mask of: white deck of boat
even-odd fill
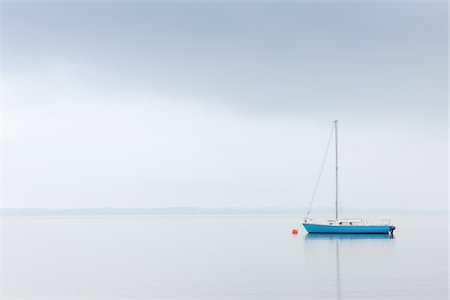
[[[354,226],[388,226],[392,225],[390,220],[381,220],[377,221],[358,219],[341,219],[337,220],[313,221],[312,219],[308,219],[303,222],[306,223],[322,225],[333,225],[337,226],[341,225]]]

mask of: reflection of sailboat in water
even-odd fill
[[[340,270],[340,266],[339,247],[339,240],[336,240],[336,265],[337,289],[337,299],[341,299],[341,287]]]
[[[346,244],[348,246],[353,244],[367,243],[370,245],[373,243],[386,243],[388,239],[392,241],[396,238],[392,235],[388,234],[333,234],[320,233],[318,234],[310,233],[305,236],[305,244],[310,244],[310,246],[316,245],[321,249],[330,249],[331,251],[326,253],[332,261],[333,252],[332,247],[322,247],[326,244],[331,244],[328,246],[333,246],[332,243],[334,243],[335,269],[335,274],[336,292],[336,299],[342,299],[342,287],[346,286],[341,283],[345,283],[345,272],[342,272],[341,267],[341,262],[340,248],[343,246],[342,252],[345,258],[345,254]],[[334,270],[330,269],[330,274],[332,274]],[[344,268],[345,266],[345,260],[344,261]],[[385,241],[379,241],[381,240],[387,240]]]

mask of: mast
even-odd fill
[[[337,126],[338,120],[336,120],[334,121],[335,125],[335,159],[336,185],[336,191],[335,206],[336,204],[335,211],[335,216],[337,222],[339,217],[338,208],[338,193],[339,195],[338,186],[338,137]]]

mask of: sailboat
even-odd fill
[[[335,197],[335,218],[324,222],[316,222],[308,218],[308,217],[317,187],[320,180],[320,175],[307,214],[302,224],[308,233],[335,234],[384,234],[393,233],[395,226],[391,225],[390,220],[385,220],[373,223],[363,221],[362,219],[341,219],[339,215],[339,196],[338,173],[338,121],[335,119],[333,131],[330,135],[330,140],[334,130],[335,144],[335,186],[336,190]],[[323,170],[324,163],[323,162],[322,168]],[[328,151],[328,146],[327,149],[326,155]]]

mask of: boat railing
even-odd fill
[[[391,224],[391,220],[389,219],[382,219],[384,220],[374,221],[367,221],[366,223],[369,225],[383,225],[390,226]]]
[[[318,223],[321,223],[325,225],[356,225],[354,226],[360,225],[364,225],[387,226],[391,226],[391,220],[389,219],[375,220],[352,219],[341,219],[337,221],[335,220],[328,220],[320,222]],[[314,221],[311,219],[305,219],[304,222],[307,223]]]

